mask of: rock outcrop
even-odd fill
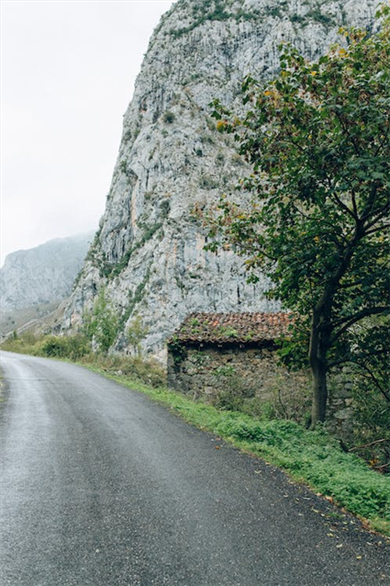
[[[9,254],[6,258],[4,265],[0,270],[0,305],[2,313],[38,305],[56,303],[68,297],[71,293],[74,280],[81,268],[94,234],[89,234],[72,237],[52,240],[40,246],[27,250],[22,250]]]
[[[241,259],[226,250],[217,255],[204,250],[206,234],[190,213],[194,206],[206,206],[216,202],[222,192],[231,192],[246,169],[227,136],[216,133],[209,104],[214,97],[229,105],[237,101],[243,77],[249,73],[258,78],[272,75],[277,69],[279,61],[278,45],[283,41],[293,43],[310,59],[315,60],[336,40],[339,25],[369,26],[373,21],[376,4],[373,0],[335,0],[322,2],[310,0],[178,0],[164,16],[152,37],[137,81],[133,98],[124,117],[123,134],[104,215],[83,269],[81,278],[65,312],[63,328],[77,327],[82,321],[83,312],[90,307],[102,286],[121,320],[115,349],[127,352],[126,331],[136,315],[140,316],[148,333],[142,343],[145,350],[162,357],[164,353],[164,342],[190,312],[275,311],[279,308],[264,298],[267,281],[263,278],[256,286],[247,284]]]

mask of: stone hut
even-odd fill
[[[276,353],[278,339],[288,335],[292,320],[291,314],[279,312],[274,314],[258,313],[194,313],[188,316],[181,326],[168,341],[168,385],[172,388],[195,397],[206,396],[214,403],[222,393],[236,393],[248,398],[255,397],[264,401],[275,401],[275,393],[279,393],[280,389],[288,393],[289,388],[296,388],[307,384],[307,379],[299,380],[277,364]]]

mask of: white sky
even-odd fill
[[[139,72],[143,56],[147,49],[149,39],[162,14],[173,4],[172,0],[127,0],[122,1],[72,0],[55,1],[51,0],[2,0],[1,5],[1,246],[1,266],[6,255],[15,250],[30,248],[54,238],[67,236],[96,229],[103,213],[121,137],[123,115],[132,97],[135,78]]]

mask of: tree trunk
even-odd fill
[[[311,362],[313,393],[311,420],[311,425],[313,429],[317,423],[325,420],[327,401],[327,369],[323,359],[319,358]]]
[[[314,428],[317,423],[325,420],[327,401],[327,361],[326,357],[328,348],[327,341],[327,336],[321,324],[323,324],[323,316],[320,316],[315,312],[313,316],[309,355],[311,369],[312,375],[313,393],[311,420],[311,427]]]

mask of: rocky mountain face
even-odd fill
[[[336,40],[339,25],[369,26],[373,21],[376,4],[373,0],[178,0],[164,16],[152,37],[137,81],[133,98],[124,117],[123,133],[105,212],[84,266],[81,278],[65,312],[63,328],[77,328],[86,309],[91,307],[97,294],[103,288],[121,320],[115,350],[127,351],[127,332],[137,314],[148,332],[143,341],[143,349],[163,358],[165,340],[190,312],[275,311],[278,307],[263,298],[267,283],[264,278],[255,286],[246,283],[242,260],[228,250],[216,255],[204,250],[206,234],[191,213],[195,205],[203,207],[215,203],[221,194],[232,192],[238,179],[248,171],[227,136],[217,133],[209,104],[214,97],[229,105],[237,103],[243,78],[249,73],[259,79],[275,74],[279,63],[278,45],[283,41],[294,43],[311,61],[317,58]]]
[[[66,238],[53,240],[34,248],[15,252],[7,256],[4,265],[0,270],[0,304],[2,312],[7,312],[44,304],[51,304],[64,299],[70,295],[75,278],[81,268],[94,234],[89,234]]]

